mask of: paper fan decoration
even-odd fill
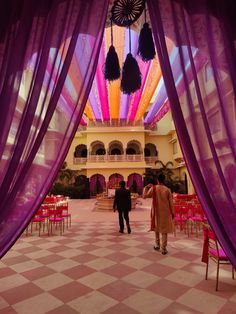
[[[125,27],[129,26],[137,20],[141,15],[145,7],[145,0],[115,0],[113,6],[111,10],[111,16],[112,20],[116,25]]]

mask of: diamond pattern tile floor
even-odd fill
[[[231,279],[231,270],[229,266],[221,267],[220,276],[219,291],[215,293],[215,264],[210,264],[208,281],[204,280],[205,266],[201,261],[202,238],[193,235],[189,238],[182,233],[178,232],[176,237],[170,235],[168,248],[169,254],[165,256],[153,250],[153,233],[147,232],[149,227],[149,207],[150,203],[134,210],[130,214],[132,234],[120,234],[118,230],[117,215],[112,212],[92,212],[94,207],[94,200],[78,200],[70,202],[70,209],[72,213],[72,226],[61,236],[57,234],[49,237],[43,234],[39,239],[37,231],[29,236],[23,235],[6,255],[2,259],[0,263],[0,314],[41,314],[45,313],[54,314],[124,314],[194,314],[198,313],[221,314],[236,314],[236,280]]]

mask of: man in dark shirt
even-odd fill
[[[131,209],[131,196],[130,191],[125,188],[125,181],[121,181],[119,185],[120,185],[120,188],[116,190],[113,205],[114,212],[117,208],[119,215],[119,224],[120,228],[119,232],[122,233],[124,233],[124,220],[125,218],[127,229],[127,231],[130,235],[131,231],[131,230],[129,222],[129,212]]]

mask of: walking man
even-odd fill
[[[119,218],[120,233],[124,233],[124,219],[127,227],[127,231],[130,235],[131,231],[131,230],[129,222],[129,212],[131,209],[131,194],[129,190],[125,188],[125,181],[123,181],[119,182],[120,188],[116,190],[113,204],[113,208],[114,212],[116,209],[118,210]]]
[[[144,198],[150,197],[153,198],[152,206],[151,211],[151,228],[150,230],[155,232],[155,242],[154,250],[160,250],[160,248],[163,255],[168,254],[167,247],[167,239],[168,233],[173,233],[173,227],[174,211],[172,195],[170,189],[164,185],[165,178],[164,174],[159,174],[158,178],[158,184],[156,185],[149,184],[144,188],[143,195]],[[162,238],[160,240],[160,233]]]

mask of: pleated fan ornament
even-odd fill
[[[111,20],[111,45],[109,48],[106,58],[104,71],[104,75],[105,79],[109,81],[113,81],[119,79],[120,77],[120,68],[119,61],[117,53],[113,44],[113,35],[112,22],[112,18]]]
[[[146,10],[144,7],[145,21],[145,22],[142,29],[141,29],[139,37],[139,41],[138,54],[144,62],[147,62],[155,58],[155,53],[156,55],[155,49],[154,40],[153,42],[152,32],[150,28],[148,23],[146,21]]]
[[[115,0],[111,10],[112,18],[113,22],[117,25],[123,27],[127,27],[134,23],[141,15],[144,9],[145,5],[145,0]]]

